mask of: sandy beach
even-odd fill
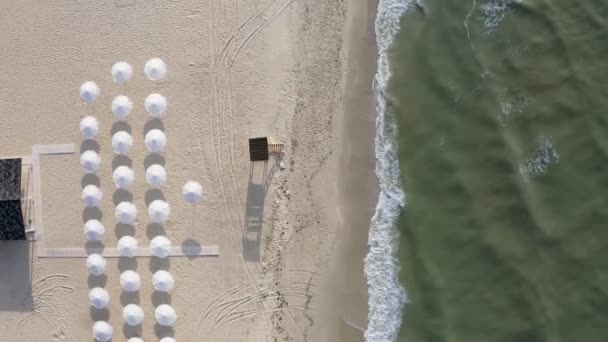
[[[116,0],[108,2],[58,0],[47,4],[27,0],[5,3],[0,18],[4,28],[0,34],[0,117],[0,156],[32,156],[32,145],[76,144],[75,154],[42,156],[40,163],[44,242],[48,248],[89,248],[83,233],[83,222],[94,217],[105,225],[104,248],[114,248],[120,236],[133,235],[144,248],[158,233],[168,236],[174,246],[219,245],[219,257],[109,258],[105,277],[88,276],[84,258],[38,258],[35,242],[0,242],[0,341],[90,341],[93,322],[106,319],[114,329],[114,342],[137,336],[152,342],[169,335],[180,341],[362,341],[367,318],[367,294],[362,263],[367,250],[367,231],[377,191],[373,172],[374,100],[370,92],[376,57],[373,36],[374,1],[269,0],[244,2],[235,0],[146,2],[139,0]],[[283,145],[283,158],[253,163],[249,162],[247,139],[264,135]],[[150,155],[144,144],[144,133],[157,127],[167,133],[168,145],[163,155]],[[151,120],[142,106],[147,95],[157,91],[169,100],[164,118]],[[152,163],[163,163],[168,172],[168,183],[158,191],[148,189],[144,170]],[[147,204],[162,197],[171,205],[171,217],[164,225],[152,224],[147,213]],[[181,186],[190,179],[202,183],[206,200],[194,208],[181,199]],[[127,157],[113,155],[111,135],[120,130],[131,132],[135,144]],[[128,95],[135,105],[126,123],[117,121],[109,107],[116,95]],[[117,224],[114,214],[116,203],[132,200],[139,212],[135,225]],[[151,83],[142,72],[145,62],[155,56],[167,62],[167,78]],[[112,181],[112,171],[119,165],[131,166],[136,178],[129,191],[118,191]],[[79,194],[86,184],[98,184],[105,196],[96,210],[85,209]],[[169,295],[153,291],[152,274],[159,269],[172,272],[177,284]],[[97,150],[103,161],[95,176],[85,176],[79,162],[80,153],[90,149]],[[92,115],[100,121],[100,133],[94,142],[82,140],[78,128],[81,117]],[[179,315],[173,328],[159,326],[154,319],[154,307],[170,303]],[[120,272],[133,269],[141,275],[142,287],[138,293],[122,292],[119,281]],[[112,82],[110,67],[119,60],[133,65],[133,78],[123,86]],[[89,289],[98,286],[108,289],[111,305],[105,310],[92,309],[88,302]],[[134,328],[123,323],[122,308],[133,302],[146,312],[143,324]],[[84,81],[96,81],[102,92],[91,106],[80,100],[78,89]]]

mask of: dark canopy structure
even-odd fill
[[[250,161],[265,161],[269,159],[269,148],[268,141],[267,137],[261,137],[259,138],[253,138],[249,139]]]
[[[0,162],[0,240],[26,240],[25,229],[21,204],[21,169],[22,163],[21,159],[2,159]]]

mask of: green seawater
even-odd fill
[[[399,341],[413,342],[608,342],[608,0],[423,0],[423,7],[411,8],[404,17],[391,57],[390,107],[398,122],[401,174],[408,201],[399,221],[401,277],[408,294]]]

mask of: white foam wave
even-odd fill
[[[531,176],[544,174],[550,165],[558,163],[560,159],[559,155],[553,146],[550,137],[543,136],[538,139],[538,147],[531,157],[523,161],[520,165],[520,170],[521,174]]]
[[[396,221],[405,203],[405,195],[401,186],[396,136],[397,130],[395,120],[387,111],[385,93],[390,75],[388,52],[399,29],[400,19],[413,1],[409,0],[380,0],[375,25],[376,38],[379,58],[373,88],[376,99],[376,135],[375,139],[376,173],[380,188],[379,198],[369,231],[369,251],[364,261],[364,268],[368,286],[369,298],[369,306],[368,327],[365,333],[366,342],[396,342],[400,328],[403,308],[407,298],[405,291],[399,280],[399,264],[396,258],[398,239],[396,227]]]
[[[498,26],[512,6],[516,3],[523,3],[523,0],[485,0],[480,7],[481,11],[483,14],[482,18],[484,26],[483,36],[486,36],[490,34],[495,31]]]

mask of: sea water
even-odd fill
[[[389,52],[399,28],[400,19],[411,4],[409,0],[379,0],[375,26],[378,55],[377,72],[374,79],[373,89],[376,100],[376,132],[375,143],[376,165],[375,173],[378,179],[380,190],[379,196],[369,233],[369,251],[363,263],[368,286],[369,298],[369,305],[368,327],[365,333],[366,340],[372,342],[395,341],[401,324],[401,316],[406,297],[405,291],[399,280],[399,267],[397,257],[397,245],[396,222],[405,203],[405,195],[401,185],[396,136],[397,132],[395,117],[387,107],[386,92],[390,76]]]
[[[370,298],[370,321],[366,336],[368,341],[449,342],[557,342],[606,341],[608,327],[608,0],[425,0],[400,10],[399,30],[391,24],[398,20],[382,15],[384,7],[379,9],[379,26],[390,25],[391,30],[378,30],[380,58],[376,89],[378,101],[377,174],[383,188],[370,234],[370,255],[366,261]],[[402,286],[395,282],[397,272]]]

